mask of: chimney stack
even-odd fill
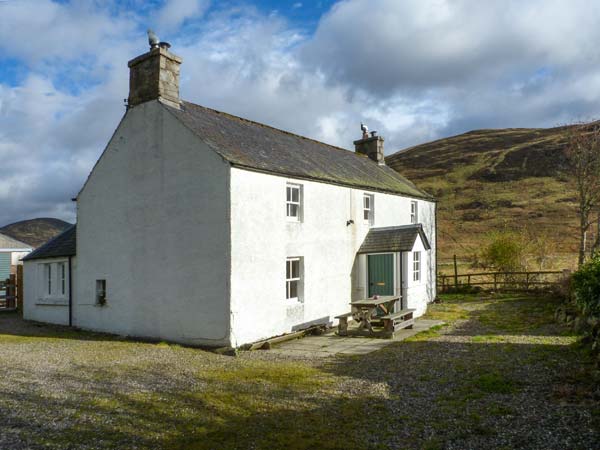
[[[149,30],[150,51],[131,60],[128,64],[130,71],[130,89],[128,101],[128,107],[132,107],[151,100],[158,100],[169,106],[180,109],[179,88],[179,76],[182,59],[169,51],[170,45],[165,42],[155,43],[158,39],[153,33]]]
[[[355,148],[355,152],[361,154],[365,155],[380,165],[385,165],[384,150],[384,138],[377,135],[376,131],[371,131],[369,136],[367,127],[361,124],[361,129],[363,133],[363,138],[354,142]]]

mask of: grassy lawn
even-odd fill
[[[24,323],[14,315],[0,314],[0,448],[155,449],[359,449],[365,448],[484,449],[574,449],[594,448],[600,440],[600,415],[599,380],[587,352],[577,343],[577,337],[551,321],[557,302],[551,298],[503,296],[491,298],[454,295],[430,307],[427,317],[445,320],[448,324],[366,356],[294,359],[266,351],[246,352],[234,358],[174,345],[138,343],[104,335],[71,331],[61,328]]]

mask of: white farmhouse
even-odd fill
[[[335,316],[350,311],[349,301],[379,294],[402,295],[402,307],[415,308],[417,317],[436,296],[435,219],[436,204],[431,197],[384,164],[382,136],[363,134],[353,152],[178,99],[180,58],[161,45],[130,61],[129,108],[77,198],[77,225],[26,258],[25,318],[67,324],[86,329],[200,345],[234,347],[322,323],[333,323]]]

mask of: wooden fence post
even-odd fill
[[[455,289],[458,288],[458,277],[457,260],[456,255],[455,253],[453,257],[454,263],[454,281]]]
[[[20,310],[22,315],[23,309],[24,296],[23,273],[23,265],[17,265],[17,296],[16,307]]]
[[[6,302],[7,308],[16,308],[16,274],[10,274],[7,285],[6,290]]]

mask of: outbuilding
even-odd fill
[[[65,325],[72,325],[73,272],[76,260],[76,226],[74,225],[69,228],[23,258],[24,264],[24,294],[25,300],[23,304],[25,318],[36,321]]]

